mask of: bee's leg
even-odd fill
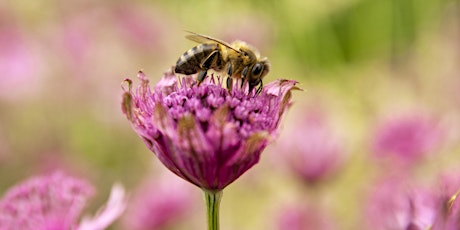
[[[240,88],[242,88],[246,78],[248,71],[248,66],[247,66],[243,69],[242,74],[241,84]]]
[[[256,95],[260,94],[261,90],[262,92],[263,87],[263,83],[264,82],[260,81],[259,86],[256,92]]]
[[[202,81],[203,82],[207,75],[207,70],[211,68],[211,66],[215,60],[214,60],[217,56],[219,54],[217,50],[215,50],[204,59],[203,59],[202,63],[200,63],[201,70],[198,75],[197,78],[198,85],[200,85]]]
[[[227,90],[230,92],[233,86],[233,81],[232,77],[233,71],[233,67],[230,61],[227,65],[227,74],[228,74],[226,82],[227,86]]]
[[[207,74],[207,70],[201,70],[198,75],[197,78],[198,86],[203,82]]]
[[[255,95],[259,94],[262,89],[263,85],[261,80],[259,79],[258,81],[254,82],[249,82],[249,89],[248,93],[251,93],[255,86],[259,85],[259,86],[256,91],[256,94]]]
[[[229,93],[231,92],[233,85],[233,78],[229,77],[228,77],[226,82],[227,86],[227,89]]]
[[[231,77],[233,74],[233,66],[230,62],[227,64],[228,68],[227,66],[227,71],[228,77]]]

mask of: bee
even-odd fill
[[[256,93],[260,93],[263,87],[262,79],[269,72],[270,66],[268,59],[265,57],[261,57],[258,51],[249,45],[242,41],[237,40],[230,44],[226,42],[204,35],[198,34],[190,31],[186,38],[200,44],[185,52],[177,61],[175,68],[175,72],[181,74],[189,75],[198,73],[197,78],[198,85],[206,78],[209,69],[219,72],[225,71],[228,75],[227,80],[227,89],[230,90],[233,85],[233,78],[237,79],[241,79],[241,88],[247,80],[249,87],[249,93],[257,86],[259,86]]]

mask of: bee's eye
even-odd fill
[[[263,65],[260,63],[256,63],[253,68],[252,70],[252,74],[255,76],[257,76],[261,73],[263,69]]]

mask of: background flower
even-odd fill
[[[367,228],[378,229],[428,229],[434,224],[437,213],[437,207],[435,201],[435,196],[432,191],[414,184],[414,182],[403,176],[399,175],[393,177],[385,178],[376,184],[368,192],[369,196],[366,202],[366,206],[364,218],[367,224]]]
[[[443,173],[434,187],[436,192],[436,197],[437,213],[436,220],[433,226],[432,230],[452,230],[460,228],[460,203],[458,199],[458,196],[460,192],[460,174],[457,172],[450,172],[448,173]]]
[[[56,172],[49,175],[34,177],[11,188],[4,196],[0,202],[0,229],[4,230],[13,229],[29,230],[36,229],[59,229],[66,230],[76,228],[80,230],[100,230],[104,229],[118,217],[124,211],[124,195],[123,188],[119,186],[115,187],[108,205],[97,217],[91,220],[86,220],[79,226],[77,222],[80,215],[88,199],[93,193],[93,188],[85,181],[68,176],[60,172]]]
[[[301,115],[297,114],[294,119],[295,123],[288,127],[277,142],[276,158],[284,160],[291,171],[302,180],[307,183],[314,183],[326,179],[337,171],[342,165],[345,159],[345,152],[343,140],[339,136],[337,132],[332,128],[326,114],[315,106],[314,108],[304,109]]]
[[[13,11],[8,11],[8,7],[7,9],[0,10],[0,50],[3,50],[0,53],[0,80],[3,84],[0,84],[0,99],[12,100],[12,101],[20,99],[29,98],[41,88],[43,78],[40,74],[42,70],[41,66],[43,63],[34,44],[35,42],[28,34],[21,29]]]
[[[407,163],[414,163],[431,152],[437,147],[439,146],[442,140],[442,132],[441,128],[435,120],[426,115],[419,113],[412,113],[391,117],[379,124],[374,137],[373,146],[373,150],[376,157],[387,158],[393,159],[400,162]]]

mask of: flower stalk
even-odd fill
[[[218,230],[219,228],[219,214],[220,202],[223,194],[222,190],[216,191],[203,190],[204,194],[204,198],[206,203],[207,211],[207,220],[208,230]]]

